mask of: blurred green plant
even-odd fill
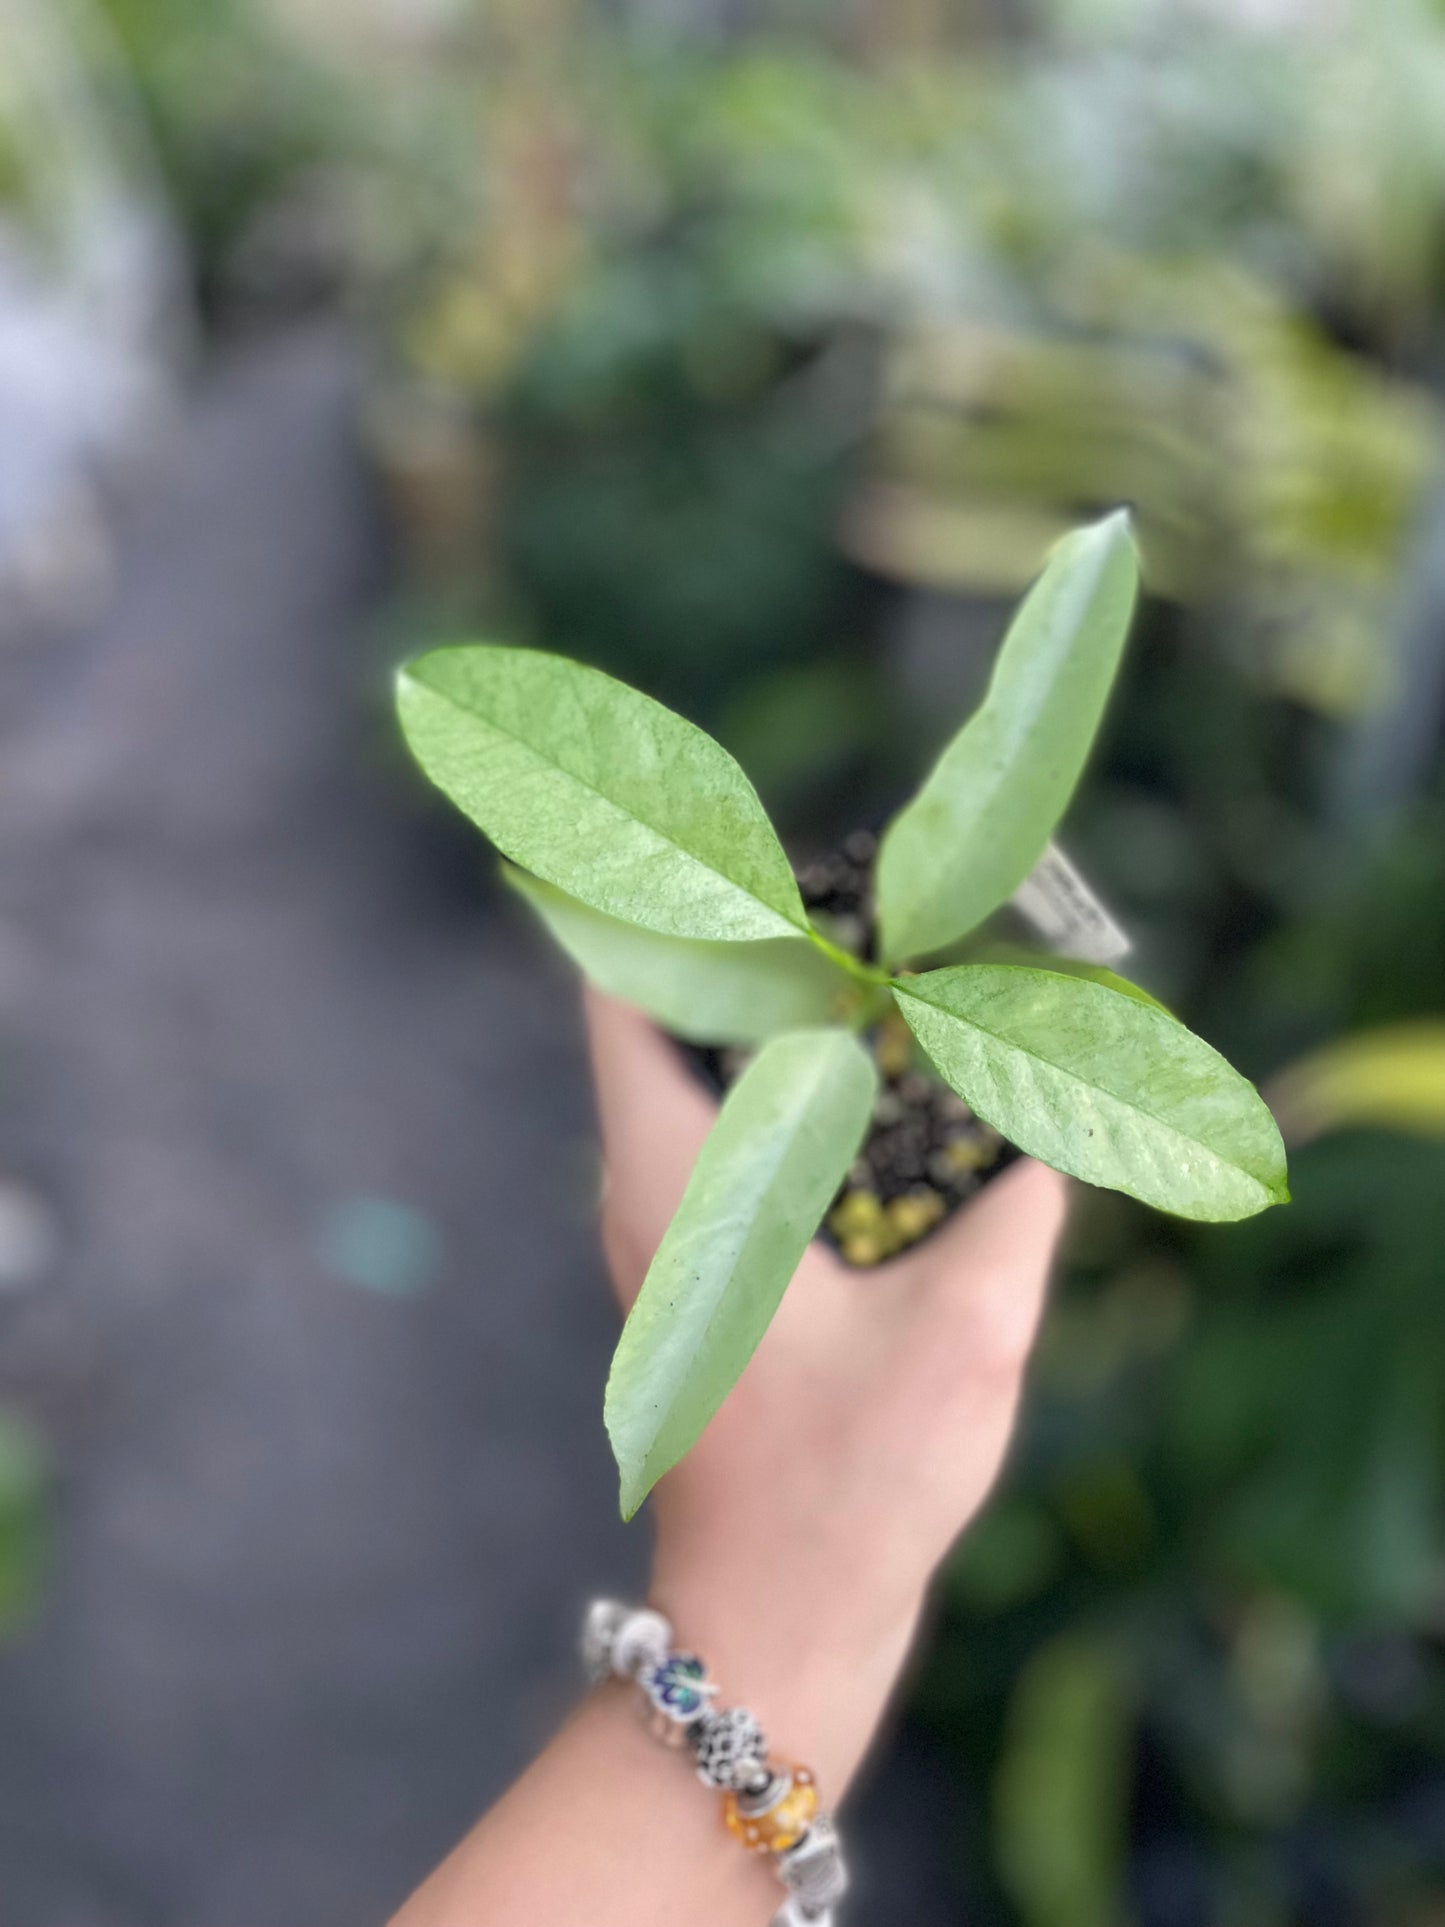
[[[1127,1780],[1131,1736],[1127,1683],[1119,1660],[1106,1641],[1066,1632],[1042,1645],[1024,1667],[1011,1701],[1002,1754],[996,1777],[995,1840],[1001,1879],[1016,1896],[1025,1918],[1039,1927],[1110,1927],[1119,1919],[1119,1893],[1127,1856],[1128,1805]]]
[[[1313,38],[1305,61],[1297,33],[1168,24],[1070,32],[1023,50],[855,59],[781,43],[701,50],[598,28],[584,8],[570,46],[513,33],[506,99],[462,43],[450,94],[478,185],[469,206],[452,191],[416,197],[414,232],[373,290],[392,357],[372,409],[373,440],[401,511],[414,577],[439,609],[435,633],[465,618],[568,651],[648,686],[710,726],[753,768],[790,827],[835,833],[840,813],[882,815],[898,792],[913,730],[885,661],[905,596],[1008,597],[1026,584],[1034,556],[1081,515],[1125,498],[1136,505],[1151,589],[1201,616],[1265,689],[1345,718],[1397,695],[1398,586],[1439,468],[1440,414],[1427,385],[1437,255],[1445,254],[1445,157],[1422,103],[1443,56],[1439,21],[1402,6],[1388,28],[1354,16]],[[775,750],[815,691],[833,706],[835,731],[807,731],[807,765]],[[1384,153],[1375,97],[1398,71],[1403,110]],[[1332,223],[1317,191],[1328,174],[1349,215]]]
[[[43,1570],[46,1534],[44,1458],[38,1438],[30,1428],[14,1417],[0,1412],[0,1640],[24,1623],[38,1600]]]
[[[141,94],[170,194],[190,239],[198,295],[207,314],[217,320],[237,300],[288,300],[292,290],[254,285],[282,272],[315,274],[319,249],[332,282],[349,283],[350,269],[333,256],[356,253],[362,243],[351,201],[377,137],[364,118],[364,103],[354,82],[329,68],[283,31],[277,11],[249,0],[100,0]],[[288,240],[287,227],[310,230]]]
[[[1075,504],[1125,498],[1140,504],[1140,535],[1155,593],[1229,609],[1231,647],[1261,680],[1327,713],[1356,713],[1384,694],[1387,664],[1378,639],[1395,622],[1395,584],[1439,460],[1440,423],[1433,397],[1337,346],[1265,285],[1217,263],[1149,265],[1120,258],[1096,260],[1091,285],[1049,329],[942,327],[897,343],[868,476],[850,506],[845,541],[857,560],[896,580],[960,594],[1015,591],[1031,545],[1067,526]]]
[[[1298,1143],[1341,1128],[1372,1126],[1445,1138],[1445,1021],[1420,1020],[1357,1033],[1326,1045],[1283,1071],[1271,1094],[1273,1108],[1291,1138]]]
[[[920,1704],[949,1735],[977,1784],[993,1781],[992,1895],[975,1916],[1057,1927],[1069,1919],[1122,1920],[1140,1905],[1146,1918],[1390,1921],[1393,1895],[1438,1880],[1440,1847],[1423,1789],[1438,1782],[1445,1676],[1438,1640],[1444,1486],[1439,1348],[1420,1335],[1438,1327],[1442,1147],[1350,1136],[1297,1153],[1290,1221],[1227,1237],[1208,1255],[1187,1240],[1141,1237],[1095,1213],[1089,1250],[1045,1339],[1024,1455],[1009,1492],[959,1554]],[[1149,1893],[1153,1866],[1172,1868],[1174,1915]]]
[[[108,0],[136,60],[211,290],[307,279],[302,260],[367,314],[381,349],[367,422],[401,527],[417,616],[439,633],[464,619],[557,647],[646,685],[718,729],[751,764],[819,664],[874,721],[874,750],[899,717],[880,651],[899,587],[1013,595],[1046,542],[1094,508],[1134,501],[1155,592],[1210,605],[1260,679],[1330,713],[1357,711],[1386,688],[1393,585],[1438,461],[1439,422],[1420,378],[1434,350],[1445,247],[1445,29],[1424,0],[1344,0],[1323,23],[1215,21],[1137,0],[1045,7],[1035,37],[1002,45],[942,8],[878,31],[716,42],[646,31],[577,0],[476,7],[394,57],[324,63],[249,0]],[[798,812],[858,777],[860,740],[845,727],[791,783]]]
[[[467,222],[453,223],[382,292],[396,360],[371,417],[384,470],[410,509],[411,551],[453,620],[456,604],[640,682],[733,735],[729,745],[745,755],[778,728],[771,693],[785,713],[809,667],[826,664],[831,688],[876,720],[889,699],[876,665],[877,599],[835,539],[871,406],[877,334],[852,241],[862,163],[851,113],[867,96],[843,67],[805,60],[704,58],[584,31],[571,51],[531,52],[505,100],[468,95],[485,187]],[[420,477],[454,460],[458,443],[470,447],[483,513],[471,516]],[[817,784],[827,784],[858,739],[816,737]]]

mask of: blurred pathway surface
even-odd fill
[[[618,1527],[599,1399],[613,1333],[590,1222],[594,1163],[578,1028],[567,978],[481,890],[485,852],[422,806],[358,674],[362,617],[381,582],[380,533],[354,443],[352,377],[345,349],[323,330],[236,355],[201,393],[169,474],[134,532],[119,601],[92,633],[20,648],[0,661],[0,1175],[34,1186],[55,1208],[64,1245],[53,1278],[0,1301],[0,1400],[32,1412],[55,1447],[57,1538],[47,1609],[31,1633],[0,1651],[0,1927],[352,1927],[379,1920],[502,1786],[571,1701],[574,1618],[590,1589],[636,1585],[643,1541]],[[956,1917],[938,1893],[951,1816],[915,1751],[885,1771],[861,1825],[887,1917],[925,1927]]]

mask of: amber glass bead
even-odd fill
[[[782,1853],[794,1846],[802,1838],[817,1815],[819,1803],[815,1779],[809,1768],[786,1767],[781,1770],[791,1776],[791,1784],[779,1796],[773,1805],[757,1813],[745,1811],[736,1793],[728,1793],[724,1799],[724,1818],[729,1831],[745,1846],[758,1853]]]

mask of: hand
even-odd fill
[[[904,1660],[933,1571],[989,1493],[1007,1448],[1065,1210],[1065,1181],[1042,1165],[1019,1161],[927,1242],[875,1272],[850,1271],[818,1242],[810,1246],[757,1353],[691,1453],[659,1483],[651,1504],[657,1540],[651,1597],[673,1620],[681,1640],[706,1655],[726,1694],[754,1708],[780,1754],[812,1763],[829,1799],[837,1799],[859,1762]],[[638,1013],[589,991],[587,1011],[607,1178],[602,1217],[604,1249],[623,1312],[632,1304],[716,1110],[669,1041]]]

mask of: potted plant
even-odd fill
[[[1010,625],[985,699],[881,838],[875,867],[876,939],[850,946],[806,908],[789,861],[742,768],[701,729],[603,673],[543,652],[480,644],[433,651],[400,671],[401,727],[420,765],[510,860],[507,874],[594,983],[646,1010],[680,1037],[757,1047],[729,1091],[621,1336],[608,1384],[605,1419],[621,1473],[621,1510],[631,1518],[656,1480],[689,1450],[754,1352],[804,1251],[853,1169],[879,1099],[878,1039],[903,1024],[928,1077],[1009,1144],[1070,1174],[1190,1219],[1234,1221],[1288,1198],[1284,1150],[1272,1116],[1253,1087],[1145,992],[1107,971],[1040,955],[1020,963],[961,949],[1033,871],[1079,780],[1119,663],[1137,592],[1137,558],[1125,511],[1064,537]]]

